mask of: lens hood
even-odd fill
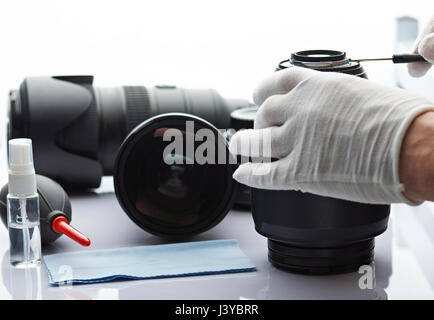
[[[94,188],[99,186],[103,172],[103,168],[97,160],[98,142],[98,128],[95,124],[94,120],[97,114],[94,92],[92,86],[93,76],[62,76],[60,77],[30,77],[25,79],[18,90],[11,91],[9,97],[9,112],[8,139],[19,138],[31,138],[34,146],[34,158],[35,168],[38,173],[52,178],[64,185],[84,185]]]

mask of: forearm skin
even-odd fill
[[[416,203],[426,201],[434,201],[434,112],[426,112],[416,117],[407,131],[402,144],[400,154],[399,168],[400,182],[404,184],[405,188],[404,195],[410,200]]]

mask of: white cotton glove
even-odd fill
[[[259,86],[254,95],[255,104],[260,105],[253,129],[239,131],[231,138],[230,149],[232,153],[247,156],[270,156],[281,160],[270,163],[247,163],[240,166],[232,176],[239,182],[256,188],[286,190],[297,190],[327,196],[361,202],[376,203],[410,202],[402,194],[403,188],[398,175],[398,163],[401,144],[406,130],[414,118],[425,111],[434,109],[434,104],[421,97],[401,89],[386,86],[353,76],[328,72],[320,72],[297,67],[275,72]]]
[[[414,49],[413,53],[418,53],[424,57],[429,63],[409,63],[408,68],[409,74],[414,77],[420,77],[426,74],[427,72],[432,66],[434,62],[434,15],[428,24],[422,32],[418,37],[415,43]]]

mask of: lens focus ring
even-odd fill
[[[127,132],[131,132],[136,126],[151,116],[150,103],[149,96],[146,87],[142,86],[123,86],[124,91],[126,100],[126,109]]]

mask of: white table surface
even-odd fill
[[[362,290],[359,286],[360,273],[329,276],[308,276],[289,273],[277,269],[268,263],[266,239],[255,232],[251,212],[232,210],[222,222],[210,231],[190,239],[191,241],[236,238],[242,250],[258,268],[256,272],[148,280],[119,281],[106,283],[55,287],[49,286],[45,267],[28,270],[12,268],[9,264],[8,234],[6,227],[0,226],[0,256],[1,262],[0,299],[307,299],[434,299],[434,204],[429,203],[416,207],[411,207],[404,205],[393,205],[388,231],[377,237],[375,263],[375,288]],[[150,235],[138,227],[123,213],[112,191],[112,178],[104,178],[102,187],[97,192],[71,196],[73,212],[73,224],[92,239],[92,244],[90,248],[81,247],[64,236],[52,244],[43,248],[43,255],[61,252],[157,244],[164,242],[160,238]]]

